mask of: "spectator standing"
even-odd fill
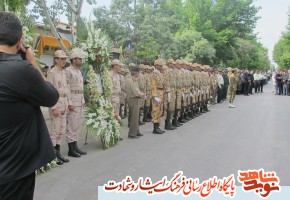
[[[10,13],[4,12],[0,12],[0,92],[0,181],[0,200],[33,200],[35,184],[35,171],[55,159],[55,155],[48,131],[40,106],[51,107],[58,101],[58,92],[47,80],[38,67],[36,63],[33,50],[31,48],[25,49],[22,45],[22,27],[18,18]],[[22,59],[20,55],[15,53],[21,49],[25,55],[26,61]]]

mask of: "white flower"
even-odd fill
[[[90,119],[86,121],[87,126],[88,125],[91,125],[94,121],[94,120],[90,118]]]
[[[94,129],[98,128],[99,124],[99,122],[95,122],[93,126],[93,128],[96,128]]]
[[[22,31],[26,33],[27,32],[29,32],[29,30],[27,26],[23,26],[22,29]]]

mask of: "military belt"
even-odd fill
[[[71,90],[71,93],[74,94],[83,94],[83,91],[81,90]]]
[[[67,97],[67,94],[63,93],[59,93],[59,97],[63,98]]]

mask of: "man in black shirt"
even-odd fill
[[[36,64],[32,48],[25,49],[22,45],[22,27],[19,19],[12,14],[5,12],[0,12],[0,112],[0,200],[29,200],[33,199],[35,179],[35,170],[36,170],[55,159],[55,155],[45,122],[44,118],[40,109],[40,106],[50,107],[56,104],[59,95],[55,88],[49,83]],[[20,55],[16,53],[21,49],[27,60],[22,60]]]
[[[249,75],[248,70],[244,70],[246,71],[243,73],[243,82],[244,96],[248,96],[248,92],[249,82]]]

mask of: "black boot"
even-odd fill
[[[74,150],[78,153],[82,155],[86,155],[87,153],[87,152],[80,150],[78,146],[76,140],[74,143]]]
[[[78,153],[76,151],[74,148],[74,142],[70,142],[72,143],[68,143],[69,151],[68,152],[68,156],[75,157],[80,157],[82,156]]]
[[[158,123],[157,129],[158,129],[163,133],[165,133],[165,131],[160,129],[160,123]]]
[[[170,124],[171,115],[171,111],[169,110],[167,110],[167,114],[165,122],[165,129],[168,130],[174,130],[177,128],[174,126],[172,126],[171,122]]]
[[[149,116],[149,107],[145,106],[144,108],[143,121],[144,122],[150,122],[151,121],[148,116]]]
[[[158,126],[159,126],[158,123],[154,123],[154,128],[153,133],[156,134],[162,134],[164,133],[160,130]]]
[[[177,127],[181,127],[180,126],[177,119],[177,114],[175,111],[174,117],[172,121],[172,125],[177,128]]]
[[[56,156],[58,160],[60,160],[64,163],[69,162],[69,159],[67,159],[60,154],[60,145],[57,144],[55,147],[56,152]]]
[[[59,165],[63,165],[65,163],[63,161],[58,158],[58,156],[56,156],[56,164]],[[55,154],[58,154],[56,152],[56,148],[55,150]]]
[[[165,121],[165,129],[168,130],[175,130],[176,128],[176,127],[171,125],[170,121],[166,120]]]

